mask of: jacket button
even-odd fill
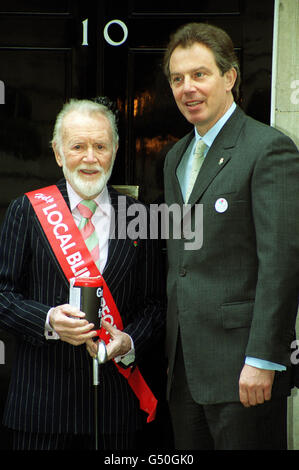
[[[179,275],[182,277],[186,276],[187,271],[183,268],[180,268]]]

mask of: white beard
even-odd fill
[[[92,168],[101,172],[101,175],[94,181],[85,181],[83,176],[82,178],[79,173],[80,167],[73,171],[69,170],[66,165],[64,160],[63,163],[63,172],[66,179],[77,193],[78,193],[85,197],[90,198],[95,197],[100,194],[107,183],[111,175],[113,167],[113,161],[109,169],[106,173],[103,168],[99,166]]]

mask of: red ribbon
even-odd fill
[[[31,203],[45,233],[55,255],[65,275],[69,281],[73,278],[85,276],[88,277],[97,277],[101,274],[94,262],[78,228],[75,223],[72,215],[62,195],[56,185],[52,185],[44,188],[26,193]],[[140,408],[148,414],[147,422],[154,420],[156,414],[157,400],[149,388],[137,367],[124,369],[114,362],[118,370],[127,380],[130,386],[139,400]],[[113,318],[113,323],[119,330],[123,330],[123,323],[117,307],[110,291],[102,276],[104,288],[104,299],[109,313]],[[109,341],[109,335],[101,329],[100,336],[106,343]]]

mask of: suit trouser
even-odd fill
[[[200,405],[193,400],[187,384],[182,349],[179,341],[174,373],[173,383],[170,393],[169,406],[173,426],[175,445],[175,449],[186,450],[252,450],[266,449],[281,450],[287,448],[287,397],[273,399],[263,404],[246,408],[239,402],[210,405]],[[215,387],[217,384],[217,377],[215,377]],[[217,385],[221,387],[221,383]]]
[[[77,451],[94,450],[95,446],[93,435],[54,434],[48,434],[17,431],[14,430],[12,434],[12,444],[13,450],[50,450],[54,451],[58,450]],[[111,434],[99,435],[98,446],[98,450],[135,450],[136,446],[136,433],[127,433],[125,434]]]

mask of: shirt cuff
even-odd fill
[[[135,360],[135,354],[134,343],[131,337],[130,336],[131,344],[131,349],[124,355],[117,356],[114,358],[114,362],[123,364],[125,366],[130,366]]]
[[[44,334],[46,339],[47,339],[57,340],[61,338],[59,336],[51,326],[49,321],[51,312],[54,309],[52,308],[48,311],[47,315]]]
[[[262,369],[271,370],[282,371],[286,370],[286,367],[280,364],[275,363],[268,361],[256,358],[250,357],[246,357],[245,363],[248,365],[258,368]]]

